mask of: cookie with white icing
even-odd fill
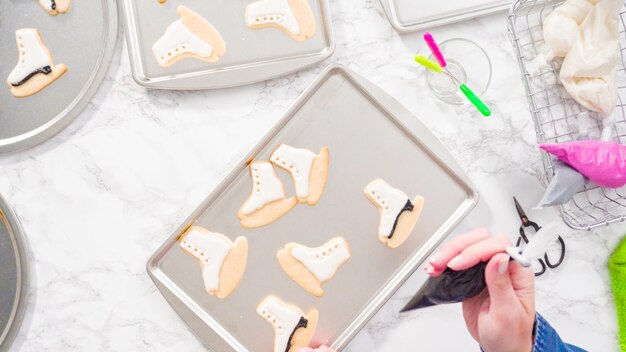
[[[50,15],[55,16],[60,13],[62,14],[68,12],[70,7],[71,0],[38,0],[40,6]]]
[[[302,42],[314,36],[316,32],[316,21],[310,6],[307,0],[260,0],[247,5],[245,13],[245,18],[247,26],[252,29],[258,29],[268,27],[278,28],[295,40]]]
[[[286,144],[282,144],[275,149],[270,158],[271,162],[290,173],[294,181],[296,193],[299,202],[314,205],[318,203],[324,190],[327,181],[329,161],[329,149],[326,147],[321,148],[318,155],[307,149],[293,147]]]
[[[303,348],[308,346],[313,337],[318,320],[318,310],[312,309],[305,314],[298,307],[288,304],[273,296],[269,296],[262,301],[257,307],[257,313],[273,326],[275,334],[274,352],[298,352]]]
[[[164,34],[156,41],[152,47],[153,54],[160,66],[165,67],[172,65],[180,60],[184,58],[189,57],[208,62],[215,62],[226,53],[226,48],[224,40],[218,31],[205,19],[185,6],[181,5],[176,9],[180,19],[174,22],[167,27]]]
[[[19,98],[33,95],[49,85],[60,77],[67,71],[67,67],[62,64],[55,64],[51,55],[50,50],[46,47],[38,30],[31,28],[24,28],[15,31],[17,45],[19,53],[18,63],[10,73],[7,79],[7,83],[11,88],[11,92],[14,96]]]
[[[241,225],[246,228],[255,228],[269,224],[281,217],[293,208],[298,202],[295,197],[286,197],[285,191],[282,183],[277,176],[271,163],[266,161],[255,161],[249,164],[249,169],[252,186],[252,190],[250,195],[240,208],[237,215],[240,220]]]
[[[424,199],[422,196],[417,196],[411,201],[406,194],[400,190],[392,187],[382,179],[376,179],[366,186],[364,192],[367,197],[379,210],[380,221],[378,231],[379,240],[391,248],[396,248],[402,244],[409,236],[413,230],[420,216],[423,207]]]
[[[312,248],[296,243],[289,243],[282,248],[277,253],[277,258],[282,268],[289,277],[308,292],[318,297],[323,296],[324,292],[321,286],[323,283],[328,281],[335,275],[339,268],[347,262],[351,255],[348,243],[342,237],[335,237],[318,247]]]
[[[234,242],[222,234],[209,231],[202,227],[196,226],[191,226],[181,237],[179,245],[185,252],[197,260],[202,269],[202,277],[206,291],[211,295],[215,295],[219,298],[223,299],[230,295],[238,285],[245,271],[247,262],[248,250],[248,241],[243,237],[237,237]]]

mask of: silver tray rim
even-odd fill
[[[443,168],[447,168],[450,172],[467,190],[467,196],[465,200],[420,249],[413,254],[361,312],[358,316],[333,342],[332,347],[339,350],[345,347],[349,342],[390,298],[445,238],[472,210],[478,202],[478,194],[472,183],[443,144],[419,118],[387,93],[371,82],[341,64],[331,64],[309,86],[275,124],[248,152],[237,164],[233,166],[208,196],[156,251],[149,259],[146,265],[147,273],[168,303],[201,341],[207,340],[200,335],[207,332],[199,330],[209,327],[211,336],[221,340],[222,346],[231,350],[248,351],[217,323],[213,320],[204,320],[195,312],[202,308],[195,306],[189,307],[177,294],[178,290],[168,277],[161,272],[158,266],[160,260],[167,251],[178,239],[179,235],[195,222],[195,219],[213,203],[258,151],[263,149],[271,140],[293,117],[297,111],[324,82],[334,74],[341,74],[389,114],[395,117],[399,127],[418,138],[424,149],[440,161]],[[418,128],[420,137],[416,136]],[[412,125],[407,127],[407,122]]]
[[[99,88],[107,73],[111,63],[117,38],[118,21],[117,0],[104,0],[107,5],[107,9],[104,34],[106,39],[103,43],[96,67],[89,78],[79,96],[67,107],[58,115],[45,124],[29,132],[16,136],[2,140],[0,138],[0,154],[11,153],[21,151],[38,145],[53,137],[72,123],[89,103]]]
[[[507,11],[510,7],[512,2],[508,1],[504,4],[489,6],[476,11],[472,11],[454,16],[448,16],[429,21],[413,23],[411,24],[402,24],[397,17],[396,14],[393,0],[379,0],[382,6],[390,23],[395,30],[401,33],[409,33],[422,30],[428,28],[436,27],[461,21],[490,14]]]
[[[17,260],[17,265],[20,272],[18,276],[17,299],[17,303],[10,318],[10,326],[5,335],[0,341],[0,351],[9,351],[21,327],[26,310],[27,300],[29,292],[30,272],[29,263],[26,257],[24,234],[23,229],[17,216],[2,196],[0,194],[0,221],[5,220],[9,228],[9,234],[11,234],[14,242],[14,248]],[[4,213],[4,219],[2,218]]]
[[[328,37],[328,45],[319,53],[288,59],[282,59],[258,63],[250,63],[221,69],[217,71],[195,74],[191,73],[155,79],[146,76],[144,72],[140,57],[140,51],[138,42],[131,34],[131,30],[136,31],[132,18],[132,0],[117,0],[121,2],[125,36],[131,69],[131,75],[137,84],[146,88],[169,90],[200,90],[229,88],[256,83],[287,75],[313,65],[326,59],[334,53],[336,47],[329,4],[329,0],[320,0],[322,18]],[[231,78],[232,83],[224,84],[212,84],[208,78],[213,76],[224,76],[220,79],[225,81],[224,77]],[[237,73],[242,73],[236,78]]]

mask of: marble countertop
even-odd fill
[[[337,45],[334,55],[324,62],[300,72],[266,82],[225,90],[185,92],[144,90],[132,80],[126,46],[121,34],[110,71],[96,96],[75,122],[48,142],[21,153],[0,156],[0,191],[15,209],[27,234],[32,272],[31,293],[25,321],[13,349],[21,351],[204,351],[203,346],[170,308],[150,280],[144,267],[148,258],[242,156],[262,136],[329,63],[342,63],[383,88],[421,118],[451,151],[477,187],[481,203],[454,233],[482,225],[497,233],[515,234],[520,223],[511,201],[513,194],[529,209],[540,199],[545,186],[539,151],[535,147],[534,129],[506,28],[504,13],[433,29],[438,39],[464,37],[480,43],[489,53],[493,66],[493,80],[485,98],[495,113],[488,119],[482,118],[470,106],[450,106],[436,100],[428,90],[422,69],[411,62],[416,49],[425,49],[419,33],[399,35],[388,22],[378,0],[331,0],[331,13]],[[617,351],[616,320],[606,260],[626,229],[623,223],[589,232],[573,232],[565,237],[568,247],[565,264],[537,280],[537,308],[556,328],[565,340],[593,351]],[[445,306],[412,313],[401,317],[397,313],[404,300],[424,282],[425,274],[418,270],[349,345],[346,351],[474,351],[478,348],[465,329],[459,305]],[[560,220],[553,210],[532,211],[528,214],[542,224]]]

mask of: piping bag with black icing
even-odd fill
[[[401,311],[401,313],[413,310],[441,304],[457,303],[476,296],[486,288],[485,271],[487,260],[465,270],[457,271],[448,268],[440,275],[436,277],[429,277],[425,283],[409,302]],[[533,260],[537,259],[543,256],[547,249],[559,237],[559,225],[555,223],[542,228],[535,234],[527,245],[522,249],[515,247],[510,247],[506,248],[506,252],[511,256],[511,260],[515,260],[525,267],[529,267]]]

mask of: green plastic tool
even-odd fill
[[[472,105],[474,105],[477,109],[483,116],[487,117],[491,115],[491,109],[465,84],[460,82],[459,80],[446,70],[444,73],[448,76],[458,85],[461,92],[465,95]]]
[[[461,84],[459,88],[461,91],[468,99],[478,110],[483,116],[487,117],[491,115],[491,111],[487,105],[468,87],[464,84]]]

